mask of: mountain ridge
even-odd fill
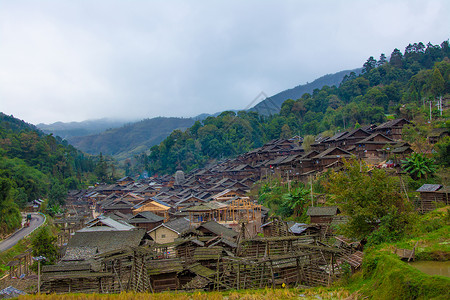
[[[79,136],[85,136],[99,133],[112,128],[117,128],[122,126],[125,124],[135,122],[131,120],[130,121],[108,118],[97,119],[87,120],[79,122],[62,122],[60,121],[49,124],[40,123],[35,126],[44,132],[44,133],[49,134],[51,133],[55,135],[59,136],[64,139],[68,139],[72,137]]]
[[[293,88],[282,91],[272,96],[268,97],[249,109],[249,111],[256,111],[260,114],[265,115],[269,115],[280,112],[281,106],[283,102],[289,99],[295,100],[301,98],[303,94],[308,93],[312,93],[316,89],[320,89],[324,86],[330,86],[330,87],[334,85],[338,87],[346,75],[348,75],[353,71],[357,77],[361,72],[363,68],[357,68],[350,70],[345,70],[337,72],[338,73],[327,74],[316,79],[312,82],[297,86]]]
[[[195,121],[191,118],[157,117],[156,118],[146,119],[133,123],[125,124],[118,128],[113,128],[99,133],[86,136],[72,137],[68,138],[69,143],[77,148],[90,154],[96,154],[101,153],[114,156],[119,159],[125,159],[141,153],[165,139],[173,130],[180,129],[185,129],[193,125]]]

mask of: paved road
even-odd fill
[[[44,223],[45,219],[41,214],[36,213],[32,213],[32,218],[29,227],[24,227],[18,230],[12,235],[8,238],[7,239],[0,242],[0,252],[2,252],[9,249],[15,245],[22,239],[26,236],[30,234],[33,230],[37,228]]]

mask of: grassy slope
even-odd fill
[[[392,253],[395,248],[401,248],[412,249],[417,243],[416,254],[416,260],[440,260],[445,261],[450,259],[450,216],[449,207],[445,207],[420,217],[412,230],[413,234],[396,243],[383,244],[368,250],[365,254],[362,272],[358,273],[346,282],[342,284],[351,291],[365,297],[376,299],[450,299],[450,278],[441,276],[430,276],[402,261]]]

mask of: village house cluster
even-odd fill
[[[126,176],[111,185],[101,184],[86,190],[71,191],[66,201],[67,213],[55,217],[55,223],[61,228],[57,243],[61,247],[60,260],[57,265],[43,267],[43,292],[118,292],[126,290],[147,291],[206,289],[258,288],[262,287],[301,284],[313,286],[329,284],[342,275],[341,268],[345,262],[354,270],[360,266],[362,259],[361,245],[337,236],[335,245],[325,243],[333,233],[332,226],[346,221],[337,207],[310,207],[307,212],[312,224],[287,223],[275,218],[268,218],[268,209],[247,196],[253,184],[258,180],[272,176],[280,176],[285,179],[307,181],[311,176],[327,170],[341,168],[343,159],[358,158],[375,165],[393,158],[392,166],[412,152],[409,144],[401,140],[402,127],[410,122],[404,119],[396,119],[377,126],[371,126],[338,133],[331,137],[318,137],[308,153],[303,149],[301,137],[272,141],[261,147],[237,157],[185,173],[177,170],[176,174],[138,180]],[[440,187],[423,187],[419,192],[448,191]],[[447,192],[442,200],[449,202]],[[432,208],[427,199],[426,210]]]

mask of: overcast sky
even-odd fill
[[[337,1],[245,1],[241,0],[211,1],[135,1],[94,0],[78,1],[0,0],[0,110],[34,124],[104,118],[138,119],[159,116],[194,116],[201,113],[213,113],[229,109],[244,109],[261,92],[271,95],[330,73],[360,67],[369,56],[379,57],[380,53],[390,54],[395,47],[403,51],[408,43],[420,42],[438,44],[450,37],[450,1],[398,1],[394,0],[360,1],[353,0]]]

